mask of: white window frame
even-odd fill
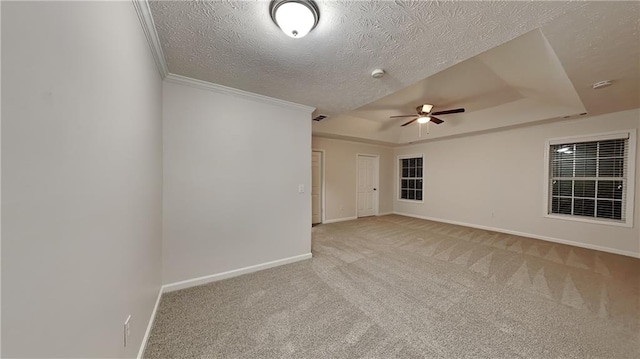
[[[588,135],[564,137],[548,139],[545,144],[544,153],[544,185],[543,216],[547,218],[589,223],[614,226],[627,227],[633,227],[634,213],[636,161],[636,128],[631,130],[617,131]],[[564,143],[600,141],[619,139],[628,138],[627,161],[625,164],[625,169],[627,174],[626,183],[626,196],[625,221],[610,220],[602,218],[594,218],[571,215],[549,213],[549,207],[551,195],[550,180],[550,155],[549,157],[550,146]]]
[[[425,158],[424,153],[417,153],[419,154],[414,154],[400,155],[396,156],[396,174],[395,178],[396,184],[396,200],[401,202],[414,203],[424,203],[425,197]],[[413,158],[421,157],[423,161],[423,165],[422,166],[423,170],[422,177],[422,200],[417,200],[405,199],[401,198],[401,184],[402,176],[400,164],[399,160]]]

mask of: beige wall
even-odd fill
[[[594,117],[553,123],[433,142],[398,148],[396,154],[425,153],[425,200],[423,204],[409,203],[395,200],[395,211],[399,213],[510,231],[567,241],[629,254],[640,255],[640,243],[638,229],[640,225],[640,210],[638,201],[640,174],[636,182],[635,215],[634,227],[630,228],[547,218],[543,217],[545,140],[552,138],[594,134],[611,131],[640,128],[638,109]]]
[[[160,287],[161,229],[161,81],[132,2],[2,2],[2,13],[2,250],[2,357],[136,357]],[[130,344],[123,348],[123,323],[131,313]]]
[[[368,154],[380,156],[379,181],[379,213],[389,213],[393,211],[394,175],[393,149],[389,147],[319,137],[313,136],[312,141],[312,149],[325,151],[324,165],[325,169],[325,222],[329,221],[356,217],[356,174],[357,154]]]
[[[165,81],[163,94],[164,142],[163,255],[163,282],[167,284],[207,276],[311,253],[311,154],[311,110],[302,110],[291,107]],[[305,193],[298,193],[298,185],[304,185]]]

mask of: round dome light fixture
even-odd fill
[[[417,120],[418,123],[423,124],[429,122],[431,118],[427,116],[422,116],[424,117],[419,117]]]
[[[317,25],[319,18],[319,11],[317,5],[311,0],[272,0],[270,6],[270,11],[271,17],[275,24],[287,35],[293,38],[301,38],[308,34]]]

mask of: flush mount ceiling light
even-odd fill
[[[308,34],[317,25],[319,18],[319,11],[317,5],[311,0],[271,0],[270,9],[271,18],[282,31],[287,35],[293,38],[301,38]]]

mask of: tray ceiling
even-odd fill
[[[321,13],[318,27],[303,39],[293,39],[284,35],[269,18],[269,1],[150,1],[150,7],[170,72],[176,74],[319,108],[316,113],[353,116],[352,111],[373,103],[384,107],[381,99],[464,61],[537,29],[545,37],[590,115],[623,110],[640,106],[639,74],[640,52],[640,2],[521,2],[481,1],[465,2],[397,1],[317,1]],[[468,106],[477,110],[515,101],[524,94],[505,85],[503,77],[481,70],[486,65],[477,61],[462,67],[460,71],[474,71],[475,76],[483,76],[484,88],[461,88],[455,83],[443,84],[441,93],[429,93],[436,99],[423,101],[452,106],[462,98],[466,98]],[[616,85],[595,93],[590,87],[592,83],[605,79],[614,80]],[[380,108],[379,113],[367,115],[366,121],[375,122],[396,108]],[[369,77],[373,68],[384,68],[388,75],[379,80]],[[344,130],[358,126],[344,121]],[[411,97],[401,107],[419,101]]]

